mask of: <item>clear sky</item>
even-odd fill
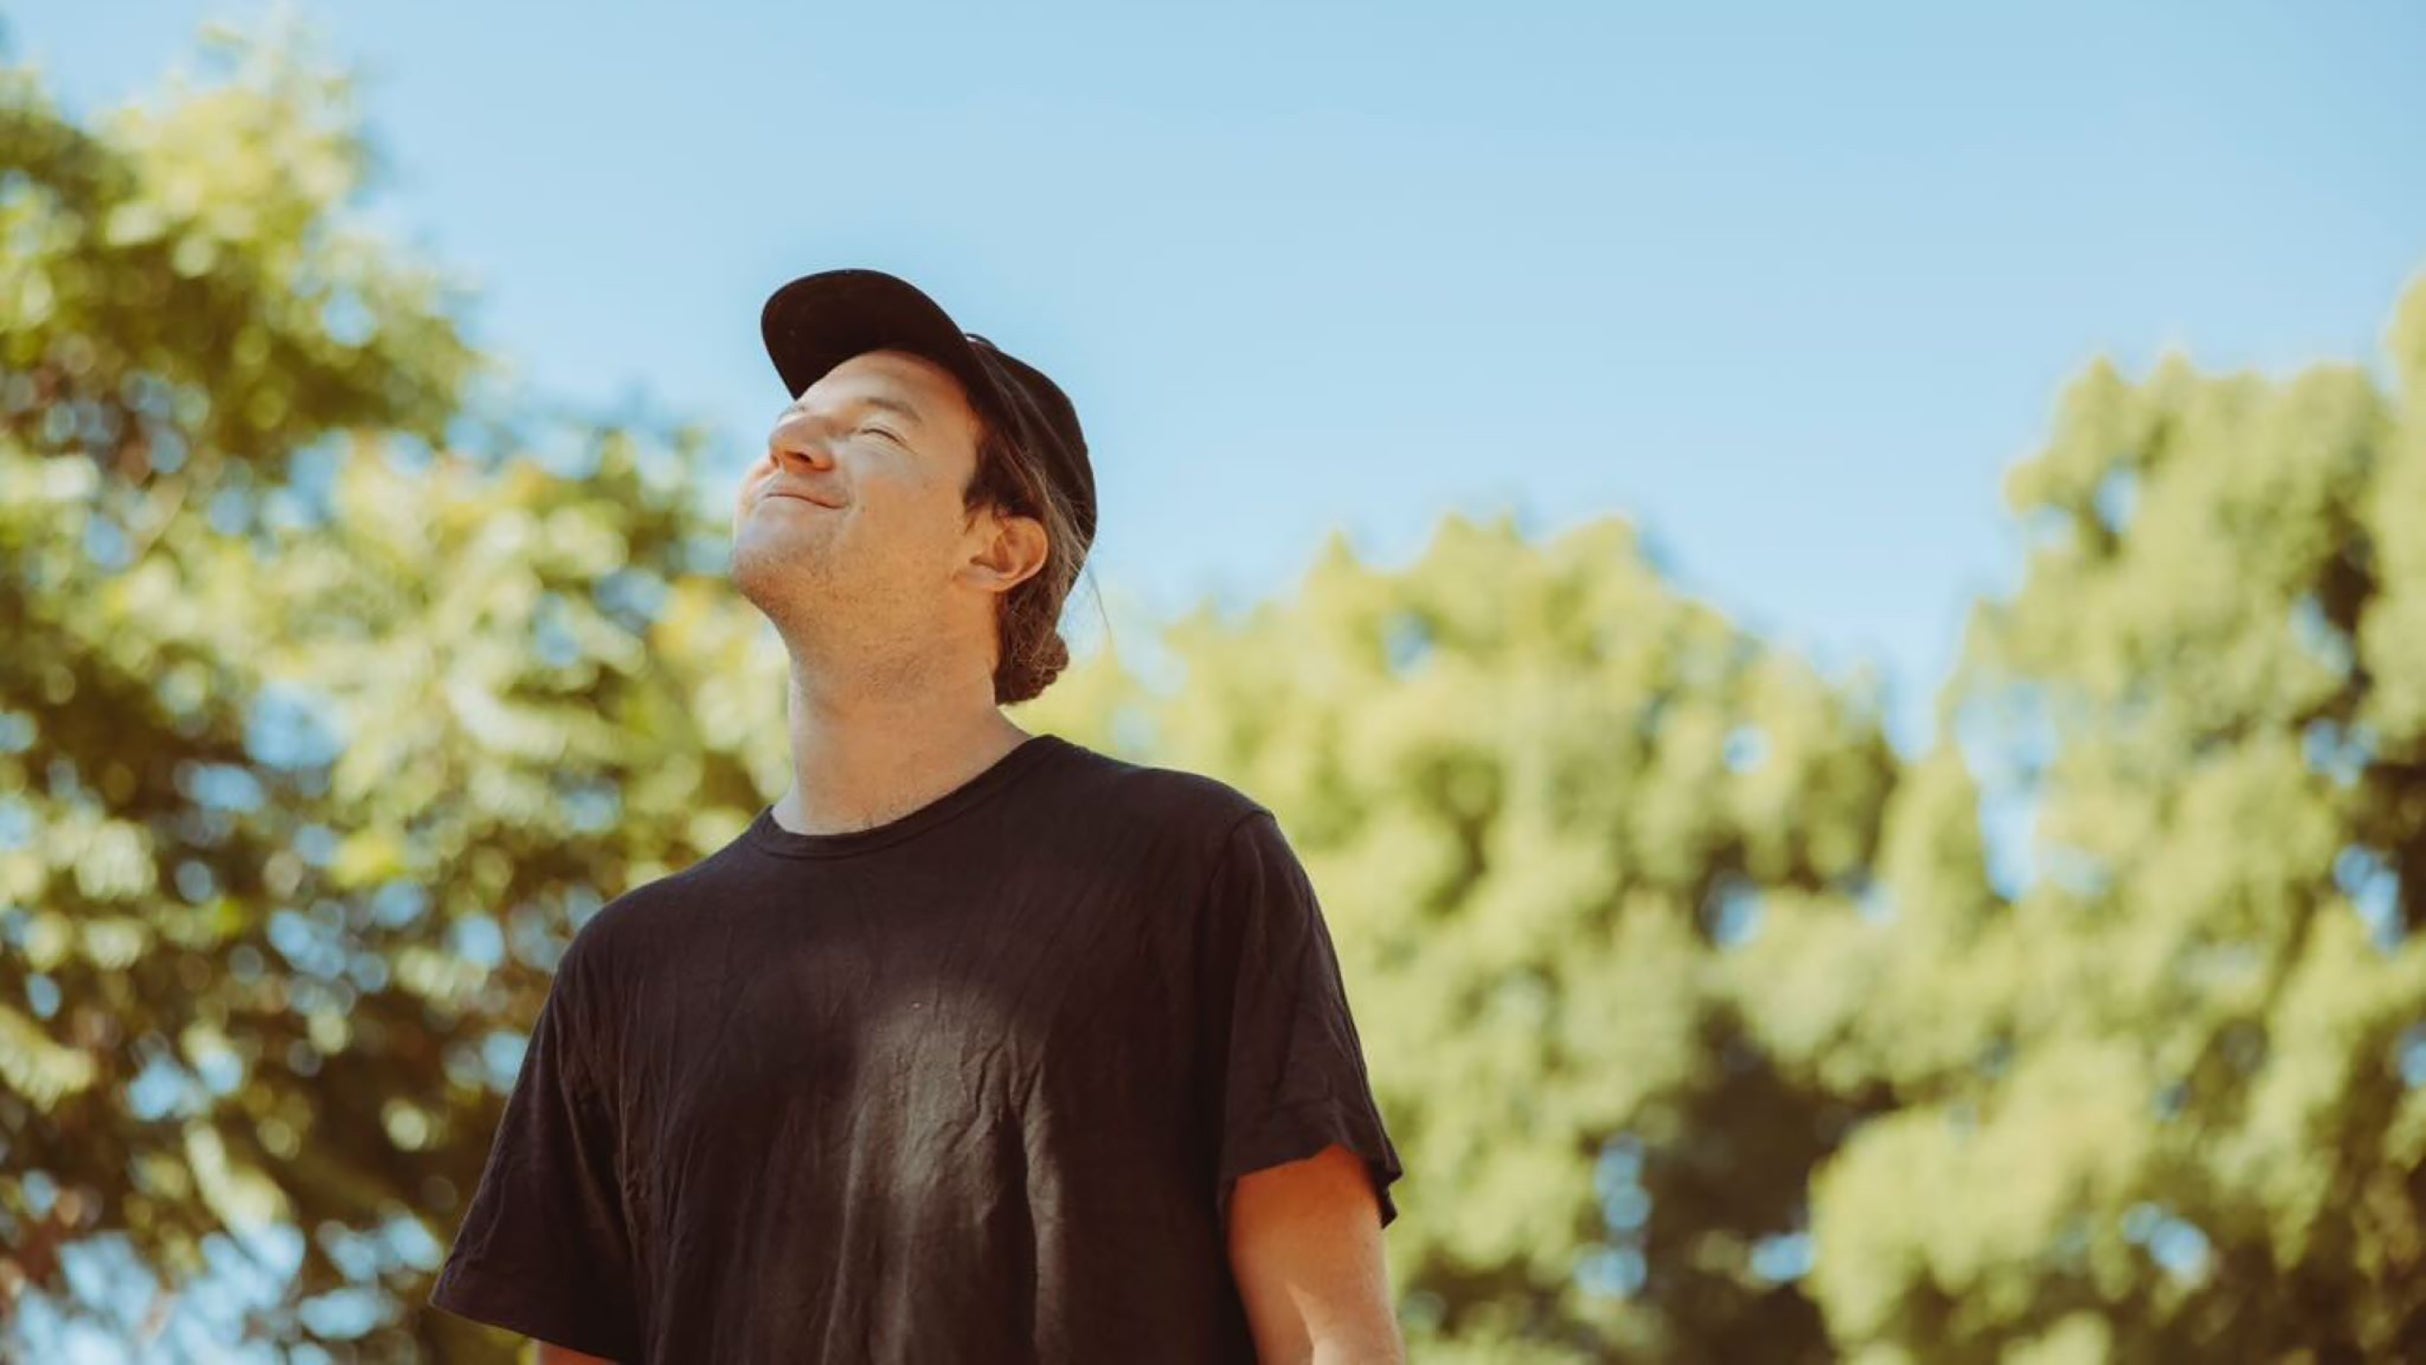
[[[1208,591],[1233,599],[1285,590],[1335,525],[1382,563],[1411,560],[1445,511],[1516,510],[1543,533],[1616,512],[1644,525],[1679,584],[1835,669],[1869,657],[1894,679],[1898,740],[1917,741],[1970,597],[2013,582],[2020,553],[2001,516],[2000,476],[2041,437],[2062,381],[2101,351],[2138,373],[2169,343],[2212,365],[2284,369],[2319,356],[2374,358],[2394,297],[2426,261],[2426,13],[2415,3],[1956,6],[1371,4],[639,5],[424,2],[303,6],[332,56],[361,68],[365,109],[392,168],[377,215],[481,286],[472,331],[545,391],[608,406],[632,394],[728,432],[734,473],[784,397],[754,330],[764,294],[790,275],[846,263],[893,269],[930,290],[965,323],[1051,371],[1076,399],[1095,451],[1105,522],[1090,566],[1109,596],[1172,612]],[[90,113],[156,87],[207,17],[259,18],[259,5],[116,0],[8,8],[13,56],[40,63],[69,107]]]
[[[2426,4],[2158,4],[1660,6],[1382,3],[671,5],[426,0],[301,6],[333,56],[362,70],[364,106],[391,168],[376,216],[481,286],[470,329],[543,391],[610,408],[632,394],[727,432],[732,476],[785,396],[759,348],[755,318],[766,292],[794,274],[848,263],[895,270],[1064,384],[1090,430],[1104,518],[1091,567],[1110,598],[1168,614],[1208,592],[1236,599],[1286,590],[1333,526],[1385,564],[1412,559],[1444,512],[1516,510],[1544,534],[1609,513],[1642,523],[1680,585],[1836,669],[1868,657],[1894,679],[1898,740],[1917,742],[1969,599],[2012,582],[2020,552],[2000,513],[2002,471],[2034,448],[2063,380],[2101,351],[2139,372],[2168,344],[2222,368],[2374,356],[2395,295],[2426,258]],[[90,114],[156,88],[207,18],[259,19],[261,6],[170,0],[56,0],[1,6],[13,58],[39,63],[68,107]],[[84,1338],[63,1359],[119,1358]]]

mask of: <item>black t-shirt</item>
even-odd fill
[[[619,1362],[1249,1362],[1256,1359],[1225,1247],[1228,1197],[1237,1176],[1343,1144],[1364,1158],[1387,1226],[1401,1163],[1374,1102],[1331,939],[1312,886],[1270,811],[1216,778],[1128,762],[1040,733],[949,794],[883,826],[837,834],[797,834],[762,809],[743,835],[688,869],[624,893],[583,923],[560,961],[479,1184],[430,1300],[448,1311]]]

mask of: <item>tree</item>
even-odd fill
[[[1815,1289],[1839,1346],[1861,1361],[2370,1360],[2426,1358],[2426,820],[2426,419],[2426,283],[2411,291],[2394,327],[2391,392],[2358,365],[2320,365],[2289,379],[2202,375],[2176,355],[2138,384],[2101,362],[2070,387],[2048,446],[2009,478],[2009,502],[2034,541],[2024,585],[1975,611],[1963,670],[1945,695],[1939,744],[1893,806],[1882,873],[1891,919],[1802,914],[1744,958],[1747,999],[1771,1048],[1817,1086],[1892,1091],[1897,1108],[1865,1125],[1817,1177]],[[1977,835],[1980,793],[1959,750],[1968,743],[1997,800],[2024,799],[2037,809],[2036,876],[2010,896],[1992,893]]]
[[[106,1234],[174,1289],[206,1270],[230,1230],[293,1230],[301,1263],[253,1328],[274,1340],[353,1338],[363,1359],[501,1356],[511,1341],[418,1309],[437,1253],[477,1175],[555,953],[599,903],[720,847],[782,779],[782,657],[722,577],[723,533],[683,505],[705,474],[700,436],[498,418],[475,391],[492,369],[457,336],[458,294],[348,223],[370,167],[340,79],[310,74],[290,46],[230,43],[231,78],[89,132],[59,117],[24,72],[7,89],[5,229],[30,246],[0,280],[9,349],[0,513],[6,847],[0,859],[0,1116],[7,1267],[34,1290],[59,1291],[57,1248]],[[1380,1084],[1414,1171],[1393,1246],[1413,1332],[1438,1359],[1814,1359],[1823,1335],[1792,1266],[1805,1175],[1859,1108],[1794,1088],[1760,1056],[1713,967],[1777,901],[1857,895],[1893,770],[1867,685],[1840,690],[1663,589],[1620,522],[1537,548],[1500,526],[1449,522],[1425,564],[1401,576],[1363,569],[1338,544],[1299,597],[1234,623],[1206,610],[1170,633],[1186,687],[1155,693],[1107,650],[1025,709],[1033,725],[1238,780],[1288,821],[1334,910]]]
[[[1426,1361],[2357,1360],[2426,1352],[2426,537],[2426,283],[2395,320],[2388,380],[2334,365],[2281,381],[2166,364],[2140,384],[2098,365],[2069,390],[2051,440],[2008,489],[2035,547],[2019,593],[1979,605],[1932,751],[1907,770],[1883,741],[1874,679],[1831,680],[1671,590],[1618,519],[1535,544],[1511,522],[1449,518],[1421,562],[1395,573],[1361,564],[1338,537],[1297,591],[1237,614],[1211,607],[1081,662],[1018,717],[1131,758],[1220,775],[1275,809],[1322,892],[1382,1104],[1409,1168],[1388,1248],[1410,1338]],[[62,1256],[110,1243],[176,1291],[246,1248],[296,1259],[249,1328],[271,1340],[351,1340],[355,1359],[505,1359],[512,1339],[419,1307],[487,1148],[557,953],[598,905],[720,848],[784,781],[782,652],[723,577],[726,528],[688,503],[710,474],[703,434],[665,421],[590,422],[492,391],[497,369],[460,338],[461,291],[357,225],[374,166],[340,79],[282,39],[222,42],[227,78],[85,128],[56,111],[27,71],[0,81],[0,858],[0,1296],[65,1301]],[[2018,799],[2039,812],[2035,878],[1993,876],[1982,807]]]
[[[1421,562],[1400,574],[1361,566],[1339,537],[1301,588],[1235,619],[1207,606],[1167,632],[1168,687],[1087,690],[1084,704],[1154,761],[1220,775],[1275,809],[1324,898],[1377,1090],[1409,1171],[1388,1245],[1411,1343],[1426,1361],[1814,1360],[1827,1352],[1818,1316],[1795,1282],[1805,1176],[1863,1104],[1795,1085],[1766,1062],[1724,986],[1721,961],[1780,905],[1848,905],[1861,895],[1894,769],[1871,679],[1840,687],[1664,587],[1623,521],[1603,521],[1535,546],[1505,517],[1487,525],[1451,517]]]
[[[224,38],[225,78],[86,130],[58,114],[23,70],[0,79],[0,485],[0,1136],[0,1291],[60,1293],[62,1253],[97,1239],[120,1244],[173,1291],[244,1246],[295,1249],[289,1292],[251,1325],[273,1339],[356,1337],[360,1359],[499,1357],[511,1341],[419,1307],[435,1258],[478,1174],[555,954],[588,912],[625,887],[688,863],[736,832],[775,773],[759,736],[781,732],[781,661],[720,579],[721,529],[688,508],[706,450],[698,432],[631,430],[474,410],[470,396],[493,371],[458,336],[459,291],[354,225],[372,165],[341,78],[315,73],[289,35],[263,44]]]

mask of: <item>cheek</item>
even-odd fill
[[[732,513],[736,529],[742,524],[750,506],[753,494],[766,477],[769,467],[765,460],[761,460],[747,470],[736,491],[733,502]]]
[[[957,538],[959,528],[957,492],[923,481],[901,480],[862,488],[862,498],[851,510],[863,524],[855,529],[869,540],[880,543],[888,556],[908,560],[928,560],[949,548]]]

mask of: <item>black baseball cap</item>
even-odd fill
[[[841,268],[800,276],[776,290],[762,308],[761,330],[768,353],[791,395],[795,398],[844,359],[876,349],[898,349],[930,359],[958,378],[983,416],[1037,457],[1049,476],[1065,490],[1075,508],[1082,559],[1095,534],[1096,492],[1084,436],[1071,401],[1049,377],[975,333],[965,332],[934,299],[901,278],[873,269]]]

